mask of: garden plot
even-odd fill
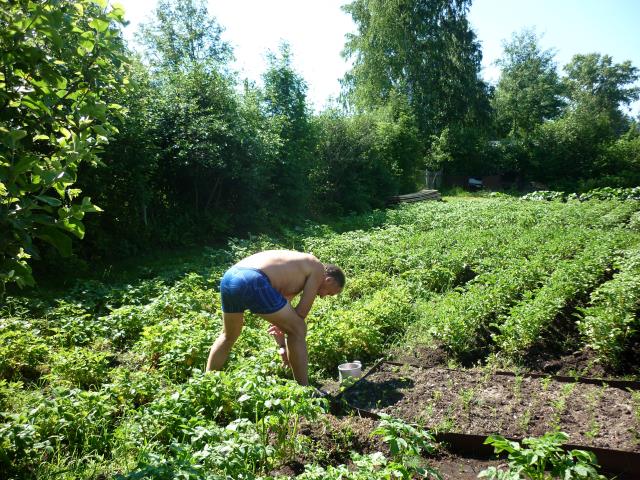
[[[375,433],[378,422],[370,418],[347,415],[336,415],[328,414],[314,422],[302,421],[298,434],[299,440],[306,448],[299,449],[294,456],[269,474],[279,479],[283,476],[292,477],[298,476],[305,471],[305,465],[318,463],[328,469],[342,465],[353,471],[357,470],[352,453],[356,451],[363,455],[371,455],[380,452],[387,458],[393,458],[393,454],[381,435]],[[494,459],[465,458],[451,454],[439,447],[435,452],[413,459],[418,463],[435,469],[441,476],[443,480],[476,480],[480,472],[491,466],[498,466],[503,461]],[[337,478],[328,474],[326,478]]]
[[[478,435],[499,434],[508,437],[520,437],[539,436],[549,431],[560,430],[569,434],[570,444],[640,453],[640,397],[637,391],[616,388],[603,384],[589,384],[578,381],[562,382],[550,377],[512,376],[481,370],[452,370],[436,367],[426,369],[405,364],[382,363],[344,393],[343,397],[351,406],[378,414],[383,413],[421,425],[428,429]]]
[[[315,225],[277,240],[265,237],[232,241],[226,250],[206,250],[185,261],[139,270],[111,280],[82,280],[65,292],[44,290],[33,296],[6,296],[0,314],[0,477],[9,479],[64,478],[187,478],[195,480],[218,478],[270,479],[295,475],[302,480],[415,478],[416,466],[438,469],[445,480],[470,480],[486,468],[505,465],[505,459],[495,461],[477,460],[438,433],[432,442],[446,441],[452,449],[413,451],[415,438],[436,432],[415,428],[404,451],[394,453],[379,432],[381,421],[328,414],[322,402],[288,378],[264,323],[250,314],[225,370],[211,375],[202,372],[211,345],[222,325],[217,282],[227,267],[250,253],[273,248],[295,248],[340,265],[348,274],[347,288],[341,296],[317,299],[308,320],[309,376],[320,385],[337,373],[337,365],[353,359],[395,358],[440,368],[442,378],[416,371],[391,371],[380,382],[400,382],[381,392],[373,391],[374,375],[366,392],[382,403],[362,401],[362,406],[404,418],[410,428],[416,423],[454,432],[477,431],[480,444],[493,431],[516,437],[538,436],[548,428],[567,430],[572,444],[601,445],[638,458],[637,439],[640,393],[603,389],[512,377],[497,381],[489,370],[462,372],[469,377],[445,376],[445,366],[486,364],[496,368],[531,369],[548,373],[579,371],[581,375],[640,377],[638,311],[640,304],[638,224],[625,221],[639,212],[640,204],[603,202],[548,203],[474,198],[412,204],[346,218],[331,228]]]

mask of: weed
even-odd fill
[[[630,393],[631,393],[632,399],[634,405],[633,410],[634,408],[634,414],[636,421],[640,428],[640,391],[634,390],[629,389]]]
[[[514,396],[516,402],[519,402],[521,399],[521,392],[523,379],[524,377],[520,375],[516,375],[514,378],[513,388],[513,392]]]
[[[433,400],[436,404],[443,398],[443,392],[440,390],[437,389],[432,392],[432,396]]]
[[[517,424],[520,431],[525,435],[528,430],[530,425],[531,419],[531,409],[529,408],[528,407],[518,419]]]
[[[427,401],[420,415],[421,418],[426,420],[432,417],[434,410],[434,405],[429,401]]]
[[[460,397],[462,401],[462,408],[469,416],[470,414],[472,404],[476,402],[475,396],[476,392],[473,388],[463,388],[460,394]]]
[[[453,431],[457,428],[457,424],[455,412],[455,405],[452,403],[447,406],[446,411],[442,419],[438,423],[435,427],[435,430],[439,432],[448,432]]]
[[[603,386],[590,392],[587,396],[587,411],[589,416],[588,425],[588,429],[585,433],[586,436],[592,439],[596,437],[600,430],[600,426],[596,418],[596,410],[606,388],[603,384]]]
[[[550,420],[550,428],[558,430],[560,427],[561,416],[565,413],[566,407],[566,403],[569,396],[575,387],[575,383],[564,384],[559,395],[556,399],[551,400],[551,405],[553,409],[553,413]]]

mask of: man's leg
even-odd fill
[[[286,335],[286,344],[289,363],[292,369],[295,380],[301,385],[308,386],[308,360],[306,340],[306,336],[307,330],[305,321],[298,315],[288,302],[284,307],[275,313],[267,314],[260,314],[264,319],[281,329]]]
[[[221,370],[227,358],[232,347],[242,331],[243,325],[243,313],[223,313],[223,330],[212,346],[207,362],[206,371],[217,370]]]

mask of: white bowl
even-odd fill
[[[360,361],[356,360],[355,361],[347,363],[342,364],[338,366],[339,377],[341,383],[345,378],[350,377],[360,377],[362,374],[362,366]]]

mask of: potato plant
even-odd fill
[[[504,452],[508,454],[508,466],[506,470],[499,467],[491,467],[479,473],[479,478],[484,478],[500,480],[518,480],[522,479],[533,480],[562,479],[577,479],[606,480],[605,476],[598,474],[598,465],[594,454],[583,450],[572,450],[568,452],[564,452],[561,447],[568,440],[568,436],[562,432],[546,433],[540,438],[532,437],[523,439],[522,445],[516,442],[507,440],[499,435],[490,435],[484,443],[493,446],[497,454]]]
[[[638,320],[637,313],[640,306],[640,251],[636,248],[625,252],[617,265],[618,271],[609,282],[604,283],[591,293],[589,306],[581,310],[581,317],[578,322],[578,326],[587,346],[593,349],[602,363],[616,366],[620,365],[625,348],[633,335],[640,330],[640,324]]]
[[[504,249],[501,256],[488,259],[479,267],[487,271],[475,277],[464,289],[455,289],[433,299],[427,307],[423,318],[411,326],[409,334],[426,343],[442,345],[456,357],[464,360],[477,358],[479,352],[487,348],[487,342],[495,325],[499,325],[500,320],[517,301],[526,293],[536,290],[551,274],[557,260],[569,256],[571,251],[576,246],[566,237],[566,232],[558,231],[542,245],[538,244],[538,233],[522,236]]]
[[[502,353],[509,357],[526,354],[531,347],[548,333],[556,318],[564,308],[572,302],[579,300],[595,287],[609,269],[614,257],[615,242],[605,237],[597,244],[592,244],[572,259],[558,262],[544,286],[516,305],[510,310],[498,327],[498,333],[494,335],[493,339]]]

